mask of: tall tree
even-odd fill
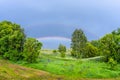
[[[42,43],[37,40],[33,38],[27,38],[24,45],[24,49],[23,54],[24,60],[25,60],[31,63],[36,62],[37,59],[39,55],[41,47],[42,47]]]
[[[4,22],[0,22],[0,56],[1,54],[4,58],[12,60],[16,60],[20,59],[21,55],[21,53],[23,50],[23,45],[25,40],[25,36],[24,31],[20,26],[19,24],[18,26],[18,24],[7,21],[2,21]]]
[[[70,41],[72,41],[71,46],[72,50],[71,55],[77,57],[78,58],[83,57],[84,53],[84,49],[86,45],[87,39],[82,29],[77,29],[73,32],[72,36],[72,40]]]

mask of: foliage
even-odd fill
[[[92,40],[90,43],[94,46],[98,48],[99,48],[100,43],[99,42],[98,40]]]
[[[53,50],[53,54],[54,52],[56,55],[57,51],[58,50]]]
[[[120,35],[116,35],[111,33],[109,34],[107,34],[102,38],[100,40],[101,45],[100,48],[103,53],[104,57],[105,56],[107,63],[109,60],[109,58],[113,58],[115,61],[119,62],[120,58],[120,42],[119,44],[120,40]]]
[[[65,52],[61,52],[61,57],[65,57]]]
[[[91,44],[98,49],[97,54],[97,56],[101,56],[102,52],[101,48],[100,50],[100,45],[101,45],[99,40],[93,40],[89,42],[91,43]]]
[[[1,54],[4,58],[17,61],[18,60],[21,58],[21,53],[23,50],[23,45],[25,40],[25,36],[24,31],[25,30],[21,29],[20,25],[16,24],[17,23],[12,23],[8,21],[2,21],[4,22],[0,22],[0,48],[1,46],[0,51],[0,56]]]
[[[71,55],[77,58],[83,57],[84,53],[84,49],[86,45],[87,39],[84,33],[81,29],[77,29],[73,32],[72,37],[72,41],[71,39],[72,43],[71,46],[72,50]]]
[[[93,78],[108,78],[106,79],[111,78],[115,78],[120,76],[120,68],[119,70],[120,65],[117,66],[118,69],[112,70],[113,69],[109,69],[109,67],[107,63],[101,62],[91,61],[87,61],[71,60],[65,60],[53,58],[51,56],[51,58],[46,55],[46,57],[44,54],[44,58],[43,56],[38,63],[22,64],[25,66],[41,70],[47,71],[53,74],[65,76],[65,77],[69,78],[71,78],[67,80],[71,80],[72,77],[73,79],[74,80],[78,80],[82,78],[86,78],[88,79],[92,78],[91,80],[93,80]],[[55,57],[54,55],[53,57]]]
[[[117,64],[117,63],[113,58],[109,58],[109,61],[108,62],[110,66],[111,67],[109,68],[114,70]]]
[[[66,47],[67,46],[65,46],[61,44],[60,44],[58,48],[58,50],[61,54],[61,57],[65,57]]]
[[[66,52],[66,46],[65,46],[61,44],[60,44],[58,48],[58,51],[61,52]]]
[[[119,28],[116,30],[112,31],[112,34],[116,35],[120,35],[120,28]]]
[[[86,46],[84,50],[85,53],[83,57],[87,58],[96,56],[98,52],[98,48],[97,48],[90,43],[88,43],[90,42],[86,43]]]
[[[115,39],[114,40],[116,44],[116,45],[115,49],[117,54],[115,54],[115,60],[120,63],[120,28],[118,28],[118,29],[113,31],[112,34],[113,34]]]
[[[42,43],[41,43],[37,40],[33,38],[27,38],[25,42],[24,47],[23,56],[25,60],[31,63],[34,62],[36,62],[37,57],[38,58],[40,52],[41,46],[42,48]]]
[[[59,54],[58,50],[52,50],[52,53],[49,52],[51,51],[46,52],[48,51],[45,52],[51,54],[54,54],[52,55],[57,57],[58,53]]]

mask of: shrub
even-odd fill
[[[57,51],[58,50],[53,50],[53,54],[54,52],[56,55]]]
[[[110,65],[110,69],[115,69],[115,68],[117,64],[117,60],[116,62],[113,58],[109,58],[108,64]]]
[[[58,50],[61,54],[61,57],[65,57],[66,47],[67,46],[65,46],[61,44],[60,44],[58,48]]]
[[[23,52],[23,47],[25,39],[25,36],[24,31],[20,26],[19,24],[18,26],[18,24],[7,21],[2,21],[4,22],[0,22],[0,55],[2,55],[5,59],[14,60],[16,61],[20,59],[21,57],[21,52]]]
[[[31,63],[36,62],[37,57],[38,58],[40,52],[41,46],[42,48],[42,43],[41,43],[37,40],[33,38],[27,38],[24,45],[24,49],[23,54],[24,60],[25,60]]]
[[[86,47],[84,49],[85,54],[83,54],[83,57],[87,58],[96,56],[98,52],[98,48],[97,48],[90,43],[88,42],[86,45]]]

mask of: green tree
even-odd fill
[[[77,58],[83,57],[84,53],[84,49],[86,45],[87,39],[84,33],[81,29],[77,29],[73,32],[72,36],[72,40],[70,41],[72,41],[71,46],[72,50],[71,55]]]
[[[116,30],[112,31],[112,34],[116,35],[120,35],[120,28],[119,28]]]
[[[86,44],[84,57],[87,58],[96,56],[98,52],[98,48],[92,45],[92,44],[88,42],[87,44]]]
[[[7,21],[4,21],[0,22],[0,55],[7,59],[14,60],[15,60],[15,61],[20,59],[21,57],[21,53],[23,50],[23,45],[25,40],[25,36],[24,31],[20,26],[19,24],[18,26],[18,24]]]
[[[114,38],[114,43],[115,41],[116,45],[115,49],[117,54],[115,54],[115,60],[118,60],[116,61],[120,63],[120,28],[118,28],[118,29],[113,31],[112,33]]]
[[[65,46],[61,44],[60,44],[58,48],[58,50],[61,54],[61,57],[65,57],[66,47],[67,46]]]
[[[94,40],[90,41],[91,44],[96,47],[97,47],[98,49],[100,44],[98,40]]]
[[[108,63],[109,59],[110,58],[111,58],[117,61],[118,63],[120,59],[120,35],[116,35],[112,33],[105,35],[104,37],[100,39],[101,47],[100,47],[102,52],[103,52],[104,57],[105,55],[105,59]]]
[[[100,49],[100,44],[99,40],[93,40],[89,42],[91,43],[91,44],[98,49],[97,56],[99,56],[103,53],[102,52]]]
[[[36,62],[37,59],[39,55],[41,47],[42,47],[42,43],[41,43],[37,40],[33,38],[27,38],[24,45],[24,49],[23,54],[24,60],[28,61],[30,63]]]

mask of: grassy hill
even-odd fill
[[[15,64],[12,64],[11,62],[4,60],[0,60],[0,80],[120,80],[120,78],[110,78],[106,79],[104,78],[100,79],[92,78],[72,78],[64,76],[53,75],[53,74],[43,71],[36,69],[25,67]]]
[[[58,80],[59,77],[54,76],[47,72],[43,71],[30,68],[28,68],[14,64],[12,64],[9,62],[5,60],[0,60],[0,80]]]
[[[51,54],[41,54],[41,56],[37,63],[29,63],[31,64],[27,63],[27,64],[23,62],[17,62],[17,64],[24,66],[29,67],[40,70],[43,70],[55,75],[65,76],[59,80],[120,80],[120,64],[117,65],[115,70],[110,69],[110,68],[109,64],[103,62],[91,60],[73,60],[64,58],[62,59],[56,57],[55,58],[56,54],[55,55]],[[93,59],[96,58],[95,56]],[[91,59],[93,58],[88,58]]]
[[[0,60],[0,80],[120,80],[120,65],[119,63],[116,69],[117,70],[111,70],[108,65],[102,62],[100,62],[85,60],[84,61],[80,60],[62,59],[55,57],[55,55],[51,54],[43,54],[45,55],[41,55],[41,56],[37,63],[24,63],[24,61],[20,61],[16,62],[16,63],[1,59]]]

